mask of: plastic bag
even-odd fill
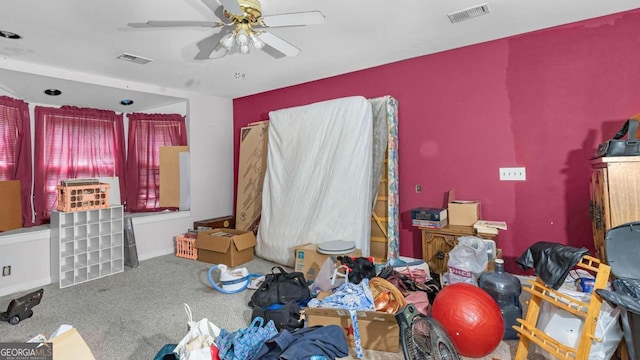
[[[319,271],[311,287],[315,292],[319,290],[324,291],[328,291],[338,287],[343,283],[334,281],[333,280],[335,271],[337,267],[334,260],[329,256],[324,262]]]
[[[487,245],[482,239],[474,236],[464,236],[459,238],[458,243],[449,253],[447,279],[449,284],[460,283],[467,283],[477,285],[477,281],[479,277],[485,270],[488,264]]]
[[[196,322],[192,320],[192,315],[190,307],[186,304],[184,304],[187,313],[189,330],[187,334],[174,349],[180,360],[209,360],[216,359],[212,353],[211,347],[215,345],[215,339],[220,333],[220,329],[206,318],[204,318]]]
[[[543,301],[541,306],[540,313],[536,327],[559,341],[566,346],[574,348],[578,345],[581,332],[584,325],[584,319],[567,311]],[[619,323],[620,313],[620,309],[611,307],[608,303],[603,302],[596,326],[594,337],[602,340],[601,342],[593,341],[591,347],[588,360],[607,360],[612,358],[623,336],[623,333]],[[582,292],[574,291],[564,287],[560,287],[559,291],[564,294],[588,303],[590,295]],[[534,351],[542,355],[547,359],[556,359],[547,352],[536,345]]]

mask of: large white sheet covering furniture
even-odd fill
[[[369,252],[372,168],[372,114],[370,102],[363,97],[348,97],[270,112],[267,168],[263,184],[262,212],[257,239],[256,254],[261,257],[288,266],[294,266],[293,247],[305,243],[317,243],[336,240],[354,241],[365,257]]]

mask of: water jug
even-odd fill
[[[499,306],[503,315],[504,321],[504,329],[503,339],[517,339],[517,332],[511,327],[517,324],[516,318],[522,318],[522,308],[519,299],[522,289],[519,279],[515,276],[504,271],[504,260],[500,259],[495,259],[495,271],[485,272],[479,277],[479,286],[488,293],[495,299]]]

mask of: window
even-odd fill
[[[56,187],[62,180],[74,178],[118,177],[120,181],[120,191],[126,195],[124,178],[125,168],[124,135],[123,117],[112,111],[78,108],[66,106],[58,109],[37,106],[35,110],[36,123],[35,142],[35,158],[34,165],[35,171],[34,204],[37,224],[48,223],[50,211],[55,209],[57,202],[57,194]]]
[[[32,183],[30,118],[29,113],[28,104],[20,100],[10,98],[4,96],[0,96],[0,181],[15,180],[20,180],[21,196],[21,202],[23,226],[28,227],[32,225],[31,187]]]
[[[134,212],[156,211],[165,210],[159,206],[159,169],[160,163],[159,154],[161,146],[187,146],[185,118],[178,114],[150,114],[134,113],[128,115],[129,122],[127,168],[126,173],[128,194],[126,201],[127,211]]]

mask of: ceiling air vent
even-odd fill
[[[452,13],[448,14],[449,18],[452,23],[456,23],[465,20],[487,14],[490,12],[487,3],[479,5],[473,7],[462,10]]]
[[[126,53],[120,54],[117,58],[121,60],[132,62],[139,64],[146,64],[152,61],[152,59],[147,58],[139,56]]]

